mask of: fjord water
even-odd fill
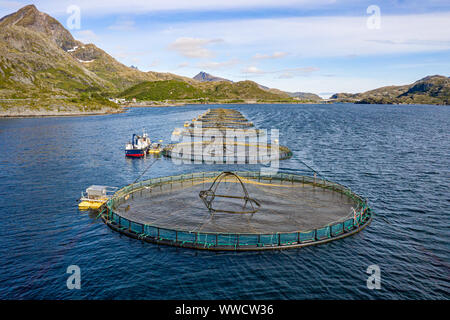
[[[450,221],[450,108],[441,106],[338,105],[231,105],[227,107],[239,110],[259,128],[280,129],[280,143],[289,146],[294,154],[332,180],[344,184],[368,199],[375,212],[373,223],[362,232],[350,237],[323,245],[282,251],[218,253],[154,245],[125,237],[109,229],[93,214],[78,212],[76,201],[83,189],[92,184],[122,186],[133,182],[153,159],[125,159],[124,144],[145,127],[151,138],[169,142],[171,131],[212,106],[191,106],[168,108],[134,108],[122,114],[102,116],[23,119],[0,119],[0,126],[0,299],[443,299],[450,298]],[[166,158],[155,163],[143,178],[225,168],[211,165],[176,165]],[[66,269],[69,265],[78,265],[81,269],[81,290],[68,290]],[[381,290],[367,289],[367,266],[377,264],[381,270]],[[280,162],[283,168],[300,168],[299,161],[292,159]]]

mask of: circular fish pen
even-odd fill
[[[284,146],[267,144],[241,142],[239,141],[227,142],[220,139],[210,141],[186,142],[168,145],[162,153],[167,157],[182,160],[205,163],[216,164],[256,164],[267,163],[271,161],[289,159],[292,155],[290,149]]]
[[[128,236],[153,243],[181,247],[211,250],[262,250],[292,248],[318,244],[342,238],[359,232],[371,222],[372,213],[366,201],[346,187],[333,182],[305,175],[281,173],[269,176],[262,175],[258,172],[203,172],[151,179],[126,186],[118,191],[106,204],[105,210],[101,214],[103,220],[110,228]]]

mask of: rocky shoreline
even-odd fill
[[[104,115],[122,113],[126,110],[122,108],[118,109],[104,108],[97,110],[90,111],[70,110],[63,111],[53,110],[32,109],[20,108],[10,108],[8,109],[0,109],[0,118],[31,118],[50,117],[81,116]]]

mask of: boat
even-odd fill
[[[156,142],[152,143],[149,149],[148,153],[153,154],[158,154],[163,150],[162,143],[164,141],[160,140],[159,141],[157,144]]]
[[[78,208],[81,210],[98,210],[105,204],[107,200],[111,198],[113,194],[117,191],[118,187],[113,187],[96,185],[92,185],[86,189],[86,191],[81,193],[80,204],[79,202]]]
[[[136,135],[138,134],[133,134],[132,139],[132,141],[127,143],[125,147],[125,155],[128,157],[142,157],[146,155],[147,153],[151,144],[151,142],[146,133],[144,132],[142,136]]]

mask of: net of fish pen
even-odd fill
[[[201,137],[199,138],[208,137],[221,137],[225,138],[228,136],[234,137],[240,140],[248,138],[261,138],[267,136],[267,130],[251,128],[247,129],[223,128],[176,128],[173,133],[175,135],[180,135],[186,137]]]
[[[218,139],[203,141],[183,142],[166,146],[163,153],[166,157],[176,159],[211,164],[266,164],[272,161],[284,160],[290,158],[292,154],[291,150],[287,147],[276,144],[259,143],[256,141],[249,140],[248,142],[234,140],[230,141],[225,140],[218,138]]]
[[[104,221],[113,229],[132,237],[154,243],[201,249],[220,250],[253,250],[295,247],[321,243],[341,238],[356,233],[365,227],[371,221],[371,210],[363,199],[345,187],[329,181],[303,175],[280,173],[270,176],[263,176],[258,172],[206,172],[183,175],[155,178],[127,186],[118,191],[113,198],[108,201],[106,211],[103,215]]]
[[[199,121],[195,121],[191,122],[193,123],[195,127],[210,128],[220,128],[239,129],[251,128],[255,125],[251,122],[245,121],[239,121],[223,120],[213,119],[215,120],[205,121],[206,120]]]
[[[238,111],[231,109],[208,109],[207,111],[192,121],[193,127],[212,128],[218,128],[241,129],[250,128],[254,126],[252,122],[250,122]]]

